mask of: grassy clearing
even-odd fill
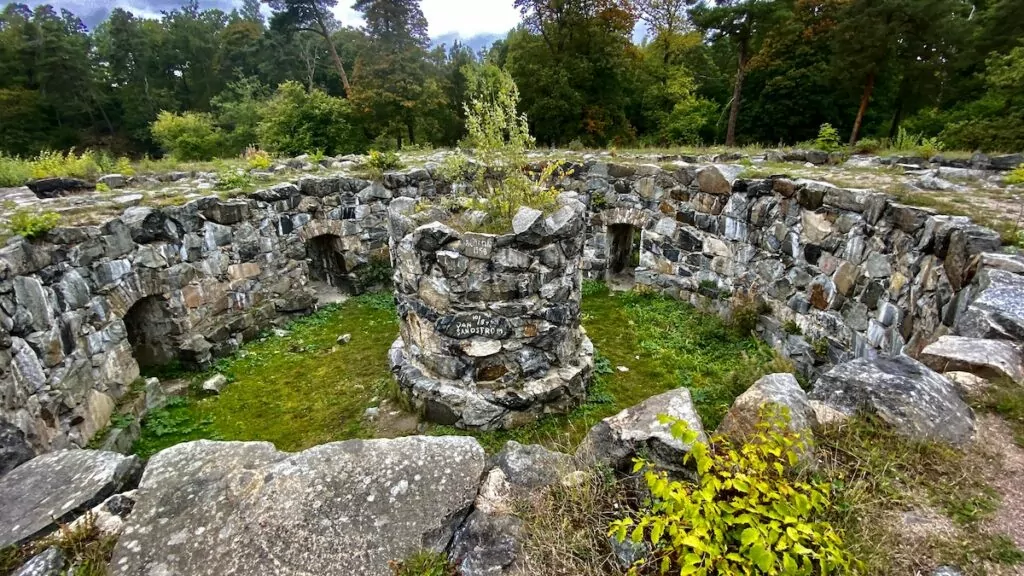
[[[315,314],[294,322],[285,336],[268,336],[246,345],[239,354],[218,363],[216,371],[226,375],[231,382],[218,397],[201,398],[197,393],[152,413],[144,423],[142,437],[135,447],[136,453],[145,457],[174,444],[199,438],[272,442],[281,450],[296,451],[327,442],[371,435],[362,420],[363,411],[381,398],[392,378],[386,362],[386,351],[397,335],[397,320],[389,295],[370,295],[352,299],[338,306],[327,306]],[[346,345],[337,345],[336,338],[343,333],[352,333],[352,341]],[[208,374],[192,375],[197,386]]]
[[[218,397],[202,398],[196,393],[148,416],[136,452],[145,457],[171,445],[199,438],[270,441],[283,450],[299,450],[325,442],[372,435],[373,429],[362,422],[363,411],[388,396],[393,388],[385,353],[397,334],[397,322],[389,294],[358,297],[295,322],[286,337],[267,336],[245,346],[241,352],[215,367],[232,381]],[[684,385],[690,387],[706,427],[715,427],[734,398],[764,373],[789,370],[767,345],[683,303],[657,296],[632,293],[612,294],[601,284],[587,283],[583,306],[585,327],[604,358],[587,403],[567,415],[546,417],[533,424],[510,431],[474,433],[490,452],[499,450],[508,439],[571,450],[595,422],[656,394]],[[468,434],[452,427],[434,426],[431,434]],[[334,341],[342,333],[352,333],[352,343],[339,347]],[[212,373],[190,375],[196,386]]]

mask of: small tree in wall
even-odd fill
[[[464,70],[469,84],[470,101],[465,105],[467,134],[462,145],[473,149],[475,157],[484,168],[476,171],[476,188],[486,197],[483,206],[497,226],[509,223],[519,207],[524,206],[545,210],[554,205],[557,191],[548,184],[553,178],[561,162],[551,162],[542,172],[536,185],[523,170],[527,162],[526,151],[534,145],[534,139],[529,133],[527,117],[518,111],[519,91],[510,74],[491,64],[476,67],[468,67]]]

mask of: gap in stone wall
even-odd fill
[[[131,307],[124,317],[128,340],[132,347],[134,359],[142,367],[148,367],[165,365],[175,360],[176,354],[173,335],[177,332],[166,301],[160,296],[143,297]]]
[[[629,224],[612,224],[607,227],[608,263],[606,278],[608,285],[614,290],[631,290],[635,283],[635,270],[639,266],[641,230]]]
[[[337,235],[325,234],[311,238],[306,243],[307,258],[309,265],[310,286],[317,292],[318,301],[322,304],[341,301],[355,292],[344,256],[344,250],[342,246],[343,239]]]

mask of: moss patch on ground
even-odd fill
[[[363,412],[394,392],[385,353],[397,334],[397,319],[389,294],[361,296],[294,322],[286,336],[269,335],[247,345],[237,355],[219,362],[215,371],[226,375],[231,382],[219,396],[203,397],[195,389],[192,395],[148,416],[135,452],[145,457],[174,444],[195,439],[258,440],[273,442],[280,450],[296,451],[326,442],[374,435],[374,427],[363,420]],[[499,450],[508,439],[572,450],[594,423],[652,396],[683,385],[689,387],[706,426],[713,430],[735,398],[763,374],[791,369],[769,346],[712,316],[673,299],[635,292],[611,294],[603,284],[586,283],[583,304],[583,323],[599,352],[598,375],[590,391],[588,402],[567,415],[549,416],[517,430],[473,433],[489,451]],[[451,427],[433,426],[431,434],[471,434]],[[337,346],[335,339],[342,333],[352,333],[351,343]],[[212,372],[190,375],[196,388]]]
[[[342,304],[325,307],[313,315],[295,321],[284,336],[268,335],[248,344],[237,355],[219,362],[215,370],[231,380],[218,396],[202,398],[195,389],[187,399],[179,399],[164,409],[155,411],[144,422],[142,437],[135,447],[136,454],[145,457],[177,443],[201,438],[273,442],[281,450],[296,451],[327,442],[372,435],[372,429],[364,425],[362,415],[366,408],[377,403],[392,381],[386,360],[386,351],[397,335],[397,320],[390,294],[359,296]],[[214,372],[191,375],[195,387]],[[337,345],[338,335],[352,334],[351,343]]]

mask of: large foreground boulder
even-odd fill
[[[669,424],[662,424],[659,416],[664,415],[686,421],[692,430],[697,432],[699,441],[707,441],[702,423],[693,405],[689,391],[682,387],[650,398],[596,424],[588,433],[577,449],[576,456],[581,465],[588,466],[600,464],[621,472],[631,472],[634,457],[641,455],[662,469],[680,471],[684,469],[683,457],[692,447],[672,436]]]
[[[915,439],[937,441],[960,445],[969,441],[974,434],[974,414],[961,397],[955,384],[918,361],[905,356],[855,360],[836,366],[818,380],[810,395],[812,400],[820,400],[848,417],[860,412],[877,416],[901,434]]]
[[[924,348],[920,356],[922,362],[937,372],[969,372],[984,378],[994,378],[1005,377],[1019,383],[1024,382],[1024,364],[1019,346],[1006,340],[979,339],[956,336],[943,336],[933,343]]]
[[[792,374],[781,373],[765,375],[736,399],[716,431],[720,434],[740,441],[754,434],[763,416],[763,409],[772,406],[782,409],[788,417],[787,426],[790,431],[803,435],[809,440],[818,424],[817,418],[805,392]]]
[[[114,493],[130,487],[138,477],[140,463],[136,457],[101,451],[85,450],[62,450],[41,455],[19,466],[0,479],[0,549],[10,545],[18,545],[26,543],[55,531],[60,523],[65,523],[102,502]]]
[[[152,457],[139,486],[136,504],[112,557],[111,572],[114,576],[240,576],[273,574],[277,576],[332,574],[389,575],[388,561],[404,559],[422,549],[443,551],[472,506],[484,468],[485,455],[477,440],[466,437],[416,437],[387,440],[354,440],[321,445],[296,454],[279,452],[269,443],[216,442],[200,441],[177,445]]]

